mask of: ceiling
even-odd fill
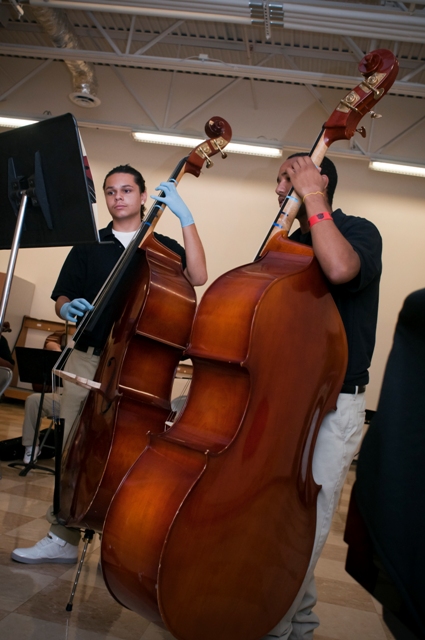
[[[82,60],[96,71],[97,65],[107,65],[114,68],[151,69],[246,80],[252,83],[267,82],[305,85],[319,103],[321,88],[350,89],[359,82],[358,62],[370,51],[380,48],[390,49],[399,58],[400,72],[389,93],[402,97],[406,102],[425,99],[425,0],[417,2],[396,2],[384,0],[366,0],[359,2],[304,0],[291,3],[239,0],[181,0],[131,0],[120,2],[109,0],[78,1],[54,0],[3,0],[0,4],[0,57],[14,57],[44,60],[62,60],[68,65]],[[71,25],[73,37],[68,44],[55,46],[40,18],[42,8],[51,10],[58,15],[66,15]],[[177,122],[169,123],[168,130],[184,133],[184,117]],[[425,116],[409,124],[404,131],[425,127]],[[154,131],[164,129],[152,118]],[[95,81],[88,93],[96,95]],[[13,84],[0,99],[14,91]],[[96,118],[94,109],[89,114],[94,122]],[[169,100],[178,99],[170,95]]]

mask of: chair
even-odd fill
[[[30,470],[36,468],[54,474],[54,470],[48,467],[44,467],[38,464],[36,459],[34,459],[35,448],[38,443],[39,432],[42,416],[42,411],[45,395],[50,385],[51,373],[57,361],[58,355],[57,351],[42,349],[23,347],[16,347],[14,352],[16,356],[20,379],[21,381],[42,386],[37,420],[34,432],[34,437],[31,457],[30,461],[26,464],[22,462],[13,462],[8,465],[13,468],[22,466],[24,467],[19,474],[21,476],[26,476]],[[40,448],[40,451],[45,443],[45,438]]]
[[[12,370],[6,367],[4,367],[0,366],[0,399],[4,392],[10,384],[12,380],[13,374]],[[1,471],[1,465],[0,468],[0,480],[2,476]]]

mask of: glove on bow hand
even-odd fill
[[[83,316],[85,312],[94,308],[88,301],[83,298],[78,298],[63,304],[60,310],[60,316],[65,320],[75,322],[78,318]]]

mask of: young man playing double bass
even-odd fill
[[[314,576],[315,567],[329,532],[332,520],[347,473],[360,444],[365,413],[365,391],[369,378],[368,372],[374,347],[378,307],[379,285],[382,267],[381,262],[382,242],[379,232],[373,224],[364,218],[346,215],[339,209],[332,211],[332,201],[337,182],[337,173],[334,164],[325,157],[319,170],[307,155],[294,155],[287,159],[279,169],[276,191],[280,206],[292,186],[303,202],[297,217],[301,226],[289,237],[300,243],[311,245],[329,284],[329,288],[342,318],[348,341],[348,365],[343,386],[339,395],[336,409],[325,417],[320,427],[313,457],[313,475],[316,483],[322,486],[318,495],[315,540],[308,570],[300,590],[287,614],[262,640],[312,640],[314,631],[320,622],[313,610],[317,600]]]
[[[63,319],[77,323],[86,312],[93,308],[92,302],[117,262],[139,228],[144,211],[147,194],[144,180],[140,172],[129,165],[122,165],[113,169],[107,174],[103,186],[107,206],[112,219],[108,226],[99,232],[100,240],[109,244],[87,244],[73,247],[64,264],[52,294],[57,315]],[[156,239],[181,257],[184,273],[191,284],[195,286],[204,284],[208,278],[204,251],[191,213],[177,192],[175,184],[170,181],[161,183],[157,189],[164,192],[164,197],[151,196],[156,200],[165,203],[181,222],[184,248],[173,239],[155,233]],[[47,516],[52,525],[49,534],[32,547],[15,549],[11,556],[15,561],[32,564],[45,563],[76,563],[78,555],[79,530],[65,527],[57,523],[52,513]],[[102,326],[102,319],[96,327],[96,336],[100,337],[87,344],[80,340],[67,361],[66,370],[84,378],[93,380],[99,363],[101,352],[112,327]],[[65,420],[65,441],[88,393],[87,389],[64,380],[59,416]]]

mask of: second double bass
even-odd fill
[[[271,630],[288,610],[302,582],[309,563],[316,527],[316,500],[320,487],[315,483],[312,472],[313,452],[322,418],[334,407],[344,380],[347,356],[344,326],[311,248],[287,240],[287,233],[297,209],[288,204],[300,199],[294,194],[284,204],[272,232],[256,261],[224,274],[209,289],[198,307],[188,352],[194,363],[194,373],[189,400],[181,417],[167,433],[151,436],[148,446],[123,481],[108,511],[102,542],[102,564],[107,585],[118,601],[165,627],[179,640],[256,640]],[[318,166],[331,141],[351,137],[361,116],[369,111],[396,77],[396,60],[390,52],[377,51],[362,60],[363,82],[342,100],[324,127],[310,155]]]

